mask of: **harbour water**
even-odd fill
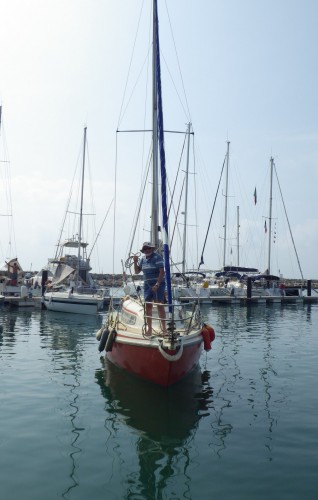
[[[39,500],[60,498],[81,500],[118,499],[265,500],[318,499],[318,393],[317,389],[318,373],[318,304],[278,305],[267,306],[235,307],[203,307],[203,314],[216,331],[216,339],[210,352],[202,354],[199,369],[181,383],[168,390],[146,384],[108,365],[99,353],[95,335],[104,317],[92,318],[34,310],[30,311],[0,309],[0,480],[1,498],[8,500],[26,499]]]

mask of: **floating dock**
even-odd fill
[[[28,297],[12,296],[5,296],[4,299],[3,303],[8,306],[16,308],[18,307],[21,308],[41,308],[42,302],[42,298],[41,296],[37,297],[31,297],[33,298]]]
[[[256,305],[285,304],[301,304],[318,303],[318,296],[272,296],[268,295],[264,296],[253,296],[249,298],[245,297],[238,297],[228,295],[224,296],[213,296],[200,299],[201,298],[186,297],[178,298],[179,302],[186,304],[187,303],[199,302],[200,304],[213,305],[234,305],[243,306]]]

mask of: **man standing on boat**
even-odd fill
[[[157,304],[159,318],[161,322],[163,333],[166,332],[164,301],[165,287],[164,264],[162,256],[159,253],[155,252],[155,245],[150,242],[144,242],[140,251],[145,255],[138,261],[138,256],[133,256],[135,274],[138,274],[142,271],[144,275],[144,298],[146,305],[147,334],[152,335],[152,319],[153,301]]]

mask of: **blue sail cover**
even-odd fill
[[[164,134],[163,116],[162,107],[161,76],[160,61],[159,38],[158,13],[157,6],[157,0],[154,0],[155,28],[156,58],[156,71],[157,93],[158,115],[158,134],[160,158],[161,182],[162,217],[163,248],[163,252],[165,269],[165,276],[167,288],[169,311],[172,312],[172,290],[171,283],[170,258],[168,224],[167,202],[166,183],[166,162],[165,157]]]

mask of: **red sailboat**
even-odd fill
[[[194,304],[192,310],[188,311],[182,305],[173,303],[170,271],[170,256],[166,191],[166,174],[163,119],[162,108],[159,39],[158,23],[157,0],[153,1],[153,125],[152,140],[153,144],[152,165],[152,185],[151,240],[156,248],[162,248],[164,262],[167,297],[167,304],[165,304],[165,314],[156,315],[157,308],[155,303],[151,313],[152,329],[150,336],[146,332],[147,319],[146,304],[140,297],[136,298],[128,296],[124,297],[119,310],[110,310],[105,326],[98,332],[97,337],[100,341],[99,352],[105,349],[107,358],[113,363],[123,369],[156,384],[163,386],[169,386],[177,382],[193,370],[198,363],[203,347],[208,351],[211,347],[211,343],[214,339],[214,333],[213,328],[203,324],[198,304]],[[161,195],[162,231],[160,231],[159,216],[159,171],[161,178]]]

